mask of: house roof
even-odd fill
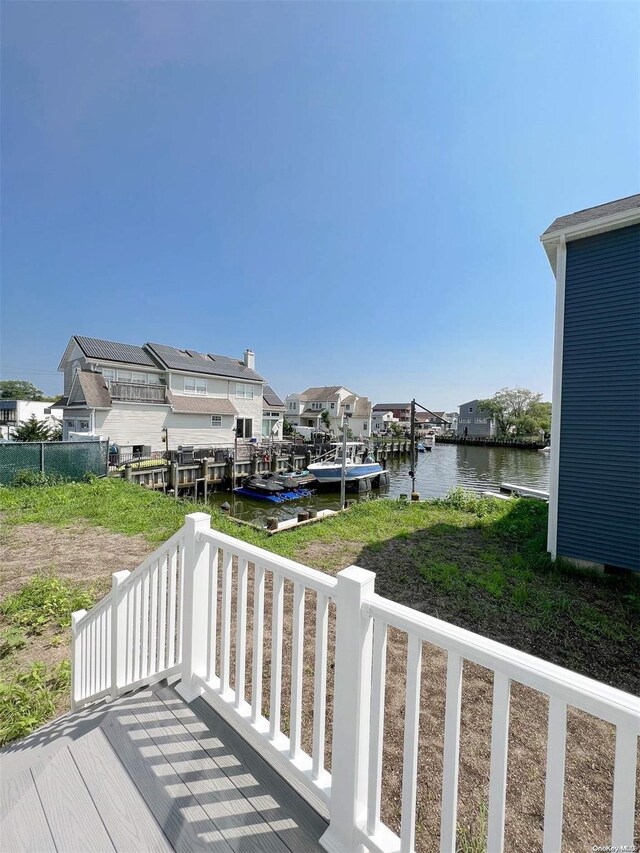
[[[640,194],[637,194],[582,210],[558,218],[542,233],[542,239],[547,235],[617,214],[621,214],[637,209],[640,214]]]
[[[146,351],[140,346],[75,335],[74,338],[86,357],[118,362],[149,366],[157,368],[157,366]]]
[[[371,405],[369,399],[366,397],[360,397],[356,402],[354,407],[353,414],[356,417],[364,417],[369,418],[371,411]]]
[[[410,401],[406,403],[382,403],[376,404],[373,408],[373,412],[383,411],[383,412],[395,410],[409,409],[411,405]]]
[[[220,398],[199,397],[179,395],[167,390],[167,399],[174,412],[192,414],[209,414],[234,415],[238,412],[229,399]]]
[[[87,370],[81,370],[77,372],[75,379],[80,386],[87,408],[109,408],[111,405],[111,396],[105,381],[101,373]]]
[[[275,409],[280,408],[284,409],[285,405],[284,403],[268,384],[263,387],[263,402],[267,408]]]
[[[298,399],[303,402],[320,401],[329,401],[332,397],[336,398],[338,393],[344,386],[316,386],[308,388],[299,395],[298,394]]]
[[[51,410],[55,408],[62,408],[67,405],[68,400],[68,396],[62,396],[49,404],[51,405],[44,410],[45,414],[51,414]]]
[[[246,366],[243,361],[224,356],[207,353],[203,354],[193,350],[180,350],[170,346],[156,343],[146,343],[145,347],[160,363],[170,370],[175,370],[200,373],[244,380],[264,381],[262,377],[254,370]]]

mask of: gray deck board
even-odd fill
[[[56,849],[30,770],[26,771],[3,782],[0,788],[0,844],[3,850],[24,853],[55,853]]]
[[[10,853],[60,853],[116,851],[120,853],[165,853],[170,850],[189,853],[320,853],[319,840],[328,824],[202,699],[187,706],[172,688],[160,684],[74,714],[67,714],[0,752],[0,851]]]
[[[109,743],[100,729],[95,729],[70,746],[71,753],[116,850],[144,851],[148,853],[165,853],[172,848],[119,759],[115,756]]]
[[[65,853],[85,853],[90,850],[94,853],[112,853],[114,847],[71,755],[67,748],[58,752],[55,756],[45,763],[39,771],[34,771],[35,785],[57,848]]]
[[[265,820],[245,793],[244,789],[233,784],[233,775],[229,774],[230,769],[243,769],[237,756],[229,756],[229,751],[223,743],[206,750],[202,741],[198,741],[162,700],[164,690],[158,693],[158,710],[154,713],[137,714],[138,718],[146,724],[162,720],[171,724],[172,733],[178,726],[179,732],[170,745],[162,742],[162,728],[147,728],[156,743],[222,834],[231,848],[239,853],[251,853],[258,850],[267,853],[288,853],[289,849],[278,835],[276,827]],[[267,790],[259,787],[256,780],[250,789],[254,797],[268,797]],[[173,691],[169,691],[169,698],[174,699]],[[274,800],[273,805],[278,809],[278,803]],[[176,744],[181,750],[175,753]]]

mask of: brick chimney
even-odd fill
[[[250,370],[255,370],[255,355],[253,351],[247,348],[244,353],[244,363]]]

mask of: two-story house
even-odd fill
[[[358,395],[343,386],[325,386],[323,387],[311,387],[302,392],[288,395],[285,401],[285,417],[293,426],[316,430],[327,429],[323,412],[327,411],[329,418],[329,430],[336,435],[341,431],[343,415],[349,419],[349,428],[355,437],[368,437],[371,433],[371,422],[372,408],[369,399]]]
[[[255,371],[255,354],[247,349],[242,360],[153,343],[138,346],[73,335],[58,367],[64,373],[63,420],[63,438],[68,438],[71,433],[99,434],[126,451],[173,449],[181,445],[231,447],[236,440],[260,439],[263,431],[264,395],[265,380]],[[277,405],[270,405],[269,416],[277,410]]]
[[[459,406],[459,412],[457,424],[457,434],[461,436],[492,438],[496,436],[497,432],[497,427],[495,419],[491,417],[488,413],[479,409],[479,400],[475,399]]]

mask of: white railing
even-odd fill
[[[378,853],[404,853],[415,849],[423,643],[441,650],[447,658],[440,835],[440,851],[456,851],[461,704],[464,661],[478,664],[493,673],[487,849],[493,853],[504,850],[511,684],[515,681],[549,697],[543,840],[544,853],[561,850],[568,708],[579,709],[616,727],[611,845],[633,844],[637,743],[640,732],[640,699],[378,596],[374,591],[375,574],[353,565],[333,577],[212,530],[209,515],[198,513],[186,517],[185,527],[133,572],[114,575],[113,591],[88,614],[74,614],[73,704],[77,705],[116,695],[175,673],[182,677],[177,689],[187,702],[201,695],[330,821],[321,843],[328,851],[350,853],[364,849]],[[407,648],[401,805],[398,835],[381,820],[388,629],[405,638]],[[333,687],[332,734],[328,735],[328,688]],[[325,755],[330,756],[331,772],[325,767]],[[328,663],[334,657],[333,681]]]
[[[72,619],[73,646],[72,665],[72,707],[77,708],[103,697],[112,699],[139,686],[152,683],[179,671],[181,662],[184,561],[184,527],[154,552],[134,572],[122,571],[112,575],[112,591],[89,612],[81,611],[74,613]]]

